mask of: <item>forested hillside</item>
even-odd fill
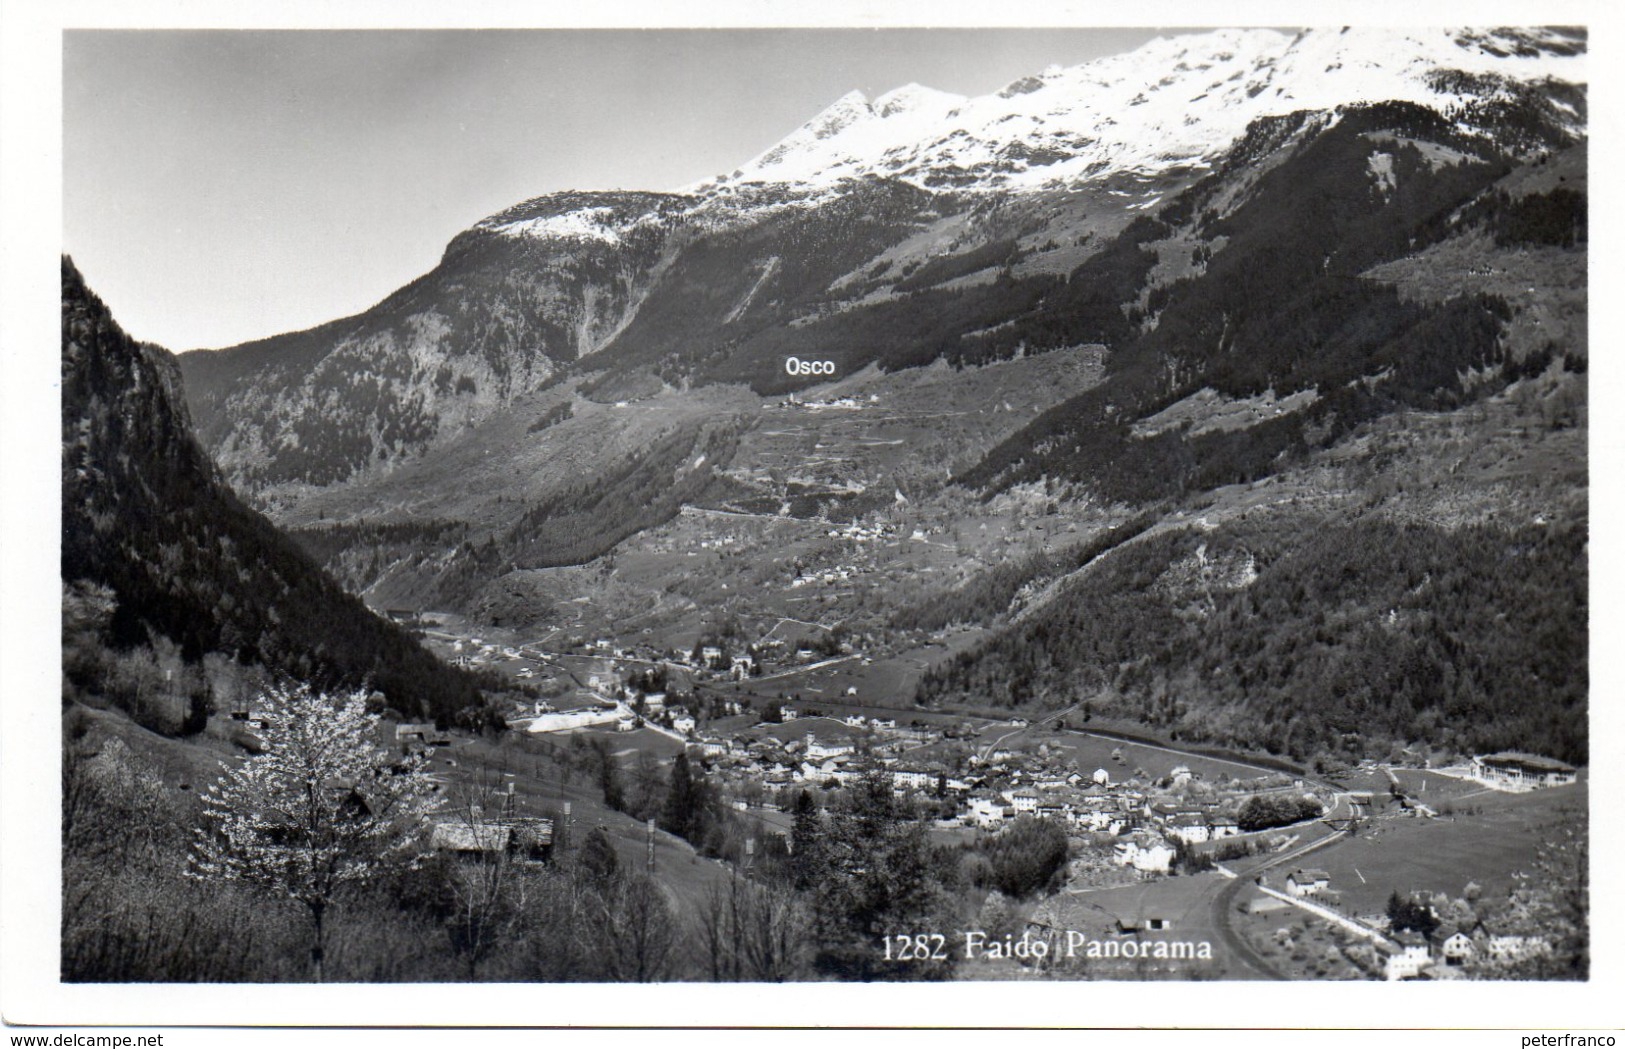
[[[1358,758],[1391,745],[1423,742],[1464,753],[1521,747],[1583,763],[1587,757],[1587,564],[1585,528],[1475,526],[1457,530],[1368,519],[1350,522],[1306,516],[1198,533],[1168,531],[1107,555],[1053,603],[1017,628],[1001,631],[924,679],[919,698],[929,704],[976,696],[1014,707],[1040,700],[1049,707],[1085,698],[1093,710],[1150,724],[1179,739],[1208,741],[1290,755],[1343,754]]]
[[[191,434],[180,390],[180,373],[166,351],[134,342],[123,332],[69,259],[62,259],[63,386],[62,579],[68,590],[65,625],[66,668],[70,683],[123,704],[150,726],[173,732],[200,728],[211,698],[196,669],[208,653],[325,685],[374,686],[400,711],[447,720],[480,708],[480,693],[473,678],[438,661],[399,628],[381,619],[324,575],[292,542],[230,492]],[[191,691],[184,710],[168,710],[141,685],[141,654],[153,648],[168,661],[167,674],[147,657],[150,672],[169,680],[172,692]]]

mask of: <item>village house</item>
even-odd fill
[[[674,731],[685,735],[693,732],[697,724],[696,719],[690,714],[685,712],[674,714],[671,725]]]
[[[1107,810],[1096,808],[1075,810],[1073,814],[1073,823],[1095,832],[1116,835],[1122,833],[1127,824],[1120,814]]]
[[[995,799],[983,797],[971,798],[967,806],[967,819],[982,829],[987,830],[1001,826],[1007,817],[1007,809]]]
[[[806,743],[804,752],[807,758],[816,760],[825,758],[851,755],[855,751],[855,747],[849,743],[821,743],[810,732],[806,738]]]
[[[1015,813],[1019,814],[1036,812],[1040,800],[1036,792],[1025,789],[1009,793],[1005,795]]]
[[[1430,950],[1435,958],[1451,965],[1462,965],[1476,953],[1477,947],[1470,938],[1455,925],[1445,924],[1436,928],[1429,936]]]
[[[1117,864],[1134,867],[1138,871],[1149,873],[1167,873],[1175,854],[1174,848],[1152,834],[1141,832],[1117,843],[1114,848],[1114,857]]]
[[[930,788],[935,785],[936,775],[924,769],[910,768],[895,768],[891,770],[891,775],[894,789],[918,791]]]
[[[1196,813],[1182,813],[1169,821],[1167,833],[1188,845],[1206,843],[1210,838],[1210,828],[1205,818]]]
[[[1391,981],[1416,978],[1431,962],[1427,940],[1415,931],[1407,930],[1394,936],[1393,945],[1384,962],[1384,974],[1386,979]]]
[[[1314,896],[1320,894],[1329,887],[1330,877],[1324,870],[1299,868],[1289,873],[1286,880],[1286,889],[1289,894],[1296,897]]]

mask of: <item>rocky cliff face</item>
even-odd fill
[[[67,258],[62,261],[62,574],[64,585],[103,589],[113,605],[103,641],[120,651],[168,639],[189,664],[212,652],[322,683],[377,686],[402,710],[448,718],[479,700],[473,680],[438,662],[400,629],[379,619],[322,572],[294,543],[235,497],[192,435],[175,360],[164,350],[129,339]]]

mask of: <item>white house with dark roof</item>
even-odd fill
[[[1299,869],[1290,872],[1286,880],[1287,893],[1297,897],[1318,895],[1329,887],[1330,877],[1323,869]]]
[[[1386,980],[1398,980],[1416,978],[1431,962],[1428,940],[1415,931],[1407,930],[1399,933],[1393,938],[1391,949],[1385,958],[1384,969]]]
[[[1168,824],[1168,834],[1190,845],[1205,843],[1210,839],[1210,826],[1203,816],[1193,813],[1184,813],[1174,817]]]
[[[1036,812],[1039,804],[1039,796],[1035,791],[1028,789],[1022,789],[1006,794],[1012,809],[1018,814]]]

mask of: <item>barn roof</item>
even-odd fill
[[[506,850],[512,835],[511,829],[505,826],[486,824],[473,824],[466,822],[436,823],[430,841],[431,848],[450,851],[475,852],[498,852]]]

